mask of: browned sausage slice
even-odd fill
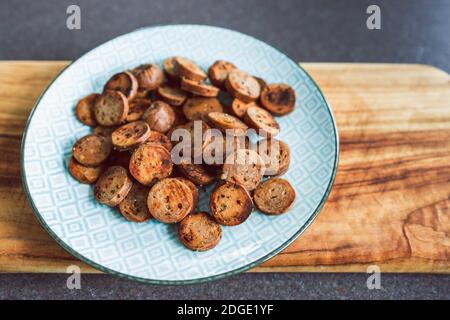
[[[167,178],[157,182],[151,189],[148,195],[147,204],[150,212],[153,217],[159,221],[166,223],[175,223],[179,222],[192,211],[194,202],[192,193],[187,185],[176,178]]]
[[[108,139],[102,136],[94,134],[90,134],[78,140],[74,145],[72,149],[73,157],[81,164],[86,166],[95,167],[105,162],[110,154],[112,148],[111,144]]]
[[[76,107],[76,114],[79,120],[84,124],[89,126],[94,127],[98,124],[95,118],[94,108],[96,100],[99,96],[96,92],[85,97],[79,101]]]
[[[91,184],[95,183],[103,171],[105,166],[101,165],[96,167],[88,167],[83,165],[78,162],[72,157],[69,161],[68,166],[69,171],[72,176],[81,183],[86,184]]]
[[[267,111],[257,106],[253,106],[248,108],[245,116],[245,122],[251,127],[256,130],[259,135],[265,137],[272,137],[276,135],[280,132],[280,127],[272,115]]]
[[[199,96],[208,97],[215,97],[218,95],[220,90],[216,87],[203,82],[200,82],[195,80],[191,80],[186,78],[182,78],[181,81],[181,89],[185,90]]]
[[[184,103],[183,107],[183,111],[185,116],[189,121],[200,120],[206,120],[208,113],[213,112],[223,112],[223,107],[219,100],[215,98],[194,97],[189,99]]]
[[[262,91],[260,100],[263,107],[265,108],[273,114],[277,116],[285,115],[293,111],[295,106],[296,97],[294,89],[290,86],[286,84],[278,83],[280,84],[271,84],[266,86]]]
[[[209,68],[208,72],[211,83],[216,86],[222,88],[224,87],[225,81],[230,71],[236,69],[236,66],[230,62],[222,60],[218,60]]]
[[[217,128],[228,134],[241,135],[245,134],[248,129],[247,125],[239,119],[226,113],[222,112],[212,112],[208,114],[208,121],[212,126]]]
[[[291,207],[295,200],[296,194],[295,190],[292,186],[287,180],[279,178],[272,178],[260,184],[254,193],[254,199],[255,203],[259,210],[267,214],[272,215],[278,215],[284,213]]]
[[[264,175],[274,175],[276,176],[284,174],[288,170],[290,163],[291,152],[289,146],[283,141],[272,138],[273,139],[263,139],[257,142],[257,152],[261,157],[265,165]]]
[[[143,185],[149,186],[153,184],[156,180],[168,177],[172,173],[173,166],[170,152],[162,146],[158,144],[145,143],[139,146],[133,153],[130,160],[129,169],[132,176]]]
[[[196,212],[185,217],[180,223],[178,229],[179,238],[184,245],[188,248],[195,251],[204,251],[212,249],[220,242],[222,235],[222,230],[220,225],[206,212]]]
[[[254,101],[249,103],[244,102],[238,99],[233,99],[231,106],[231,110],[236,117],[240,118],[244,118],[248,108],[253,106],[257,106],[259,105],[255,102]]]
[[[135,121],[124,125],[115,130],[112,134],[112,142],[115,148],[119,150],[128,150],[134,148],[140,144],[146,141],[150,135],[150,127],[146,122],[142,121]]]
[[[118,166],[112,166],[107,169],[100,177],[97,182],[94,189],[94,194],[97,201],[103,204],[113,207],[117,206],[127,195],[130,190],[132,186],[132,181],[128,174],[127,170],[125,168]]]
[[[150,134],[149,138],[147,139],[146,143],[150,143],[159,144],[169,151],[171,151],[173,147],[172,143],[168,137],[162,133],[161,133],[157,131],[151,131]]]
[[[174,82],[178,82],[180,78],[180,77],[176,70],[175,69],[175,58],[177,57],[169,57],[163,61],[163,67],[164,71],[170,80]]]
[[[176,106],[180,106],[186,101],[187,97],[187,93],[180,89],[179,88],[163,85],[157,89],[157,93],[160,98],[171,105]]]
[[[97,98],[94,109],[96,121],[102,126],[115,126],[119,125],[126,120],[128,114],[129,106],[128,101],[124,94],[118,91],[114,91],[110,90],[105,92]]]
[[[237,184],[226,182],[228,183],[219,184],[212,193],[210,199],[210,209],[212,214],[216,221],[223,225],[230,226],[238,225],[244,222],[250,215],[253,209],[253,205],[251,197],[244,187]]]
[[[196,64],[192,61],[186,58],[182,57],[175,57],[173,61],[174,62],[175,72],[181,77],[196,81],[202,81],[206,79],[207,78],[207,74]]]
[[[253,77],[247,73],[237,69],[233,69],[229,74],[225,83],[226,88],[233,97],[241,100],[245,102],[249,102],[254,101],[259,98],[261,89],[258,81]]]
[[[211,184],[216,179],[216,174],[214,170],[202,164],[198,164],[181,162],[179,165],[179,168],[183,175],[197,185],[203,186]]]
[[[172,107],[168,104],[162,101],[158,100],[159,101],[154,101],[141,118],[146,121],[152,130],[158,131],[162,133],[166,133],[174,124],[176,115]]]
[[[193,206],[193,210],[194,212],[196,207],[197,207],[199,199],[199,192],[197,186],[191,181],[185,178],[181,177],[177,177],[176,179],[177,179],[184,183],[188,186],[192,193],[193,197],[194,204]]]
[[[121,213],[127,220],[135,222],[143,222],[150,219],[152,217],[148,209],[147,204],[147,199],[149,191],[149,188],[142,185],[136,182],[133,182],[132,186],[126,197],[124,199],[119,205],[119,210]]]
[[[135,121],[141,119],[146,110],[150,107],[151,103],[150,99],[135,98],[133,101],[129,102],[129,109],[128,114],[126,118],[126,121],[130,122]]]
[[[138,82],[134,75],[130,72],[126,71],[113,75],[112,78],[104,85],[104,91],[114,90],[123,93],[128,100],[132,100],[137,93],[138,87]]]
[[[256,151],[248,149],[240,149],[228,156],[224,163],[221,178],[229,182],[240,184],[249,192],[255,189],[260,182],[264,171],[264,165],[263,161]]]
[[[135,76],[138,82],[138,85],[140,89],[151,91],[156,89],[162,84],[164,80],[164,76],[163,72],[159,66],[155,64],[144,64],[137,67],[132,70],[133,75]]]

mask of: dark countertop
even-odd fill
[[[36,59],[41,60],[72,60],[98,45],[116,36],[146,25],[185,23],[217,25],[241,31],[263,40],[287,53],[295,60],[306,62],[385,62],[430,64],[450,72],[450,43],[448,33],[450,29],[450,0],[398,0],[394,1],[336,0],[224,0],[220,1],[200,0],[113,0],[109,1],[67,0],[11,0],[0,2],[0,60]],[[262,274],[246,273],[206,284],[183,286],[162,286],[141,284],[107,275],[82,275],[82,290],[67,290],[66,285],[67,275],[43,274],[0,274],[0,299],[33,298],[56,299],[101,299],[187,299],[191,298],[254,299],[309,299],[324,298],[347,299],[365,298],[372,299],[450,299],[450,275],[402,274],[382,274],[380,290],[368,290],[366,284],[367,274],[304,274],[300,273],[280,274]],[[70,32],[66,27],[66,7],[71,4],[78,4],[81,8],[82,30]],[[367,30],[366,25],[366,7],[371,4],[378,4],[381,8],[381,30]]]

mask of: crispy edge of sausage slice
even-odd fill
[[[128,220],[134,222],[138,222],[138,223],[146,221],[152,218],[147,205],[147,199],[150,188],[142,185],[137,182],[133,182],[132,186],[130,190],[124,200],[119,203],[119,210],[122,215]]]
[[[97,126],[97,122],[95,118],[95,114],[94,109],[96,99],[100,96],[100,95],[96,93],[93,93],[83,98],[77,103],[76,110],[76,114],[79,121],[86,125],[91,127],[95,127]]]
[[[174,61],[175,72],[181,77],[196,81],[202,81],[206,79],[207,75],[197,64],[190,60],[186,58],[177,56],[179,57],[174,57],[173,63]]]
[[[130,122],[140,120],[145,112],[151,105],[151,103],[152,103],[150,99],[139,98],[135,98],[133,101],[129,102],[129,108],[128,113],[126,119],[126,121]]]
[[[117,206],[127,195],[130,190],[132,186],[132,181],[128,174],[127,170],[120,166],[112,166],[107,169],[100,177],[97,181],[94,190],[94,194],[97,201],[103,204],[113,207]]]
[[[257,207],[261,212],[271,215],[278,215],[286,212],[293,204],[295,200],[296,196],[295,190],[292,186],[287,180],[279,178],[273,178],[265,181],[258,186],[254,193],[253,199]]]
[[[188,79],[183,77],[181,80],[181,89],[189,92],[199,96],[208,97],[217,97],[220,91],[219,88],[216,87],[212,85],[206,83]]]
[[[237,118],[233,116],[223,112],[210,112],[207,117],[208,121],[212,126],[217,128],[228,134],[241,135],[245,134],[249,127],[244,122]]]
[[[212,249],[218,245],[222,237],[222,227],[206,212],[194,212],[185,217],[179,224],[178,229],[179,238],[184,245],[188,248],[195,251],[206,251]]]
[[[119,150],[126,150],[134,148],[140,144],[144,142],[149,138],[151,130],[148,124],[144,121],[135,121],[124,125],[115,130],[112,134],[112,142],[114,147]]]
[[[161,180],[160,180],[153,185],[148,195],[147,201],[147,205],[152,216],[157,220],[166,223],[178,223],[187,215],[192,212],[194,201],[193,195],[186,183],[184,183],[176,178],[166,178]]]
[[[198,120],[206,120],[208,113],[213,112],[224,112],[223,107],[221,103],[217,98],[199,97],[194,97],[188,99],[183,105],[182,109],[185,116],[187,120],[191,121]]]
[[[282,116],[287,114],[293,111],[295,107],[296,95],[294,89],[290,86],[286,84],[280,83],[276,83],[268,85],[262,90],[260,100],[263,107],[273,114],[277,116]]]
[[[249,102],[257,100],[260,96],[261,90],[259,82],[253,77],[249,74],[245,72],[238,69],[233,69],[229,74],[225,82],[225,86],[228,91],[233,97],[241,100],[245,102]]]
[[[247,220],[253,209],[253,202],[247,190],[242,186],[238,184],[227,182],[218,184],[211,194],[210,199],[210,209],[213,216],[218,223],[228,226],[235,226],[240,224]]]
[[[230,182],[240,184],[249,192],[255,189],[261,181],[265,166],[263,161],[257,152],[250,149],[238,149],[227,157],[222,168],[222,172],[221,179]]]
[[[72,157],[70,158],[68,165],[68,169],[73,178],[81,183],[86,184],[94,184],[98,179],[104,170],[105,169],[103,165],[96,167],[88,167],[81,164]]]
[[[110,141],[106,137],[95,134],[91,134],[81,138],[74,144],[72,149],[73,157],[81,164],[85,166],[94,167],[98,166],[103,163],[107,160],[110,154],[112,149]]]
[[[187,93],[182,90],[178,88],[165,85],[161,85],[157,90],[157,94],[159,98],[173,106],[181,106],[186,100],[188,96]]]
[[[181,162],[178,166],[182,174],[188,179],[197,185],[202,186],[208,185],[214,182],[217,176],[217,174],[211,169],[202,164],[193,164]]]
[[[208,70],[208,72],[209,78],[212,84],[218,87],[223,88],[224,88],[225,83],[226,79],[227,78],[230,71],[236,69],[236,67],[233,63],[223,60],[216,60],[213,65],[212,64]]]
[[[156,64],[142,64],[135,68],[131,71],[138,81],[138,85],[140,89],[151,91],[156,89],[163,83],[164,79],[164,74],[160,67]]]
[[[259,135],[265,137],[272,137],[280,133],[280,126],[271,114],[266,110],[257,106],[253,106],[248,108],[245,115],[244,120],[249,126],[256,130]]]
[[[143,115],[142,118],[149,126],[152,130],[160,131],[159,132],[165,133],[171,129],[176,119],[176,115],[174,110],[172,106],[171,106],[165,102],[160,100],[155,100],[151,105],[146,111]]]
[[[128,100],[132,100],[136,96],[138,88],[138,82],[135,76],[131,72],[127,71],[123,71],[112,76],[107,82],[104,87],[104,91],[112,90],[122,92]]]
[[[148,143],[144,143],[137,148],[132,154],[129,165],[129,169],[132,176],[143,185],[149,186],[153,184],[155,180],[163,179],[169,176],[173,169],[173,164],[171,158],[171,153],[165,148],[159,144]]]
[[[122,124],[125,120],[128,114],[129,106],[128,101],[125,95],[118,91],[109,90],[104,92],[97,98],[96,103],[94,109],[96,121],[102,126],[108,126],[106,127],[116,126]],[[110,112],[114,112],[112,116]]]

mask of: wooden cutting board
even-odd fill
[[[388,64],[350,64],[306,63],[302,64],[318,83],[332,106],[338,125],[341,147],[338,175],[331,195],[323,210],[308,230],[287,249],[253,271],[365,272],[369,265],[377,264],[383,272],[419,272],[450,273],[450,76],[444,72],[429,66]],[[69,264],[79,264],[84,272],[97,272],[92,268],[79,262],[57,245],[39,224],[26,200],[22,187],[19,168],[20,147],[23,130],[30,111],[41,92],[68,62],[64,61],[26,61],[22,62],[4,61],[0,63],[0,272],[64,272]]]

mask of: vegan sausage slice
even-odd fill
[[[233,116],[223,112],[210,112],[207,117],[208,121],[212,126],[217,128],[221,130],[226,133],[236,135],[241,135],[245,134],[248,129],[247,125],[239,119]]]
[[[258,81],[253,77],[247,73],[238,69],[233,69],[235,70],[231,70],[225,82],[225,85],[228,91],[233,97],[241,100],[248,103],[249,102],[254,101],[259,98],[261,89]]]
[[[72,157],[69,161],[68,166],[69,171],[73,178],[74,178],[81,183],[86,184],[91,184],[95,183],[103,171],[105,166],[101,165],[96,167],[88,167],[81,164]]]
[[[118,91],[124,94],[128,100],[132,100],[136,96],[138,88],[138,82],[134,75],[130,72],[126,71],[124,72],[118,73],[112,76],[104,86],[104,91],[110,91],[108,90]]]
[[[244,119],[247,124],[251,127],[256,130],[259,135],[266,137],[271,137],[277,135],[280,131],[280,126],[274,118],[269,112],[264,109],[257,106],[253,106],[248,108]]]
[[[266,86],[262,91],[260,100],[263,107],[273,114],[277,116],[282,116],[287,114],[293,111],[295,106],[296,97],[294,89],[290,86],[282,83],[272,84]]]
[[[77,117],[82,123],[91,127],[93,127],[97,126],[97,122],[95,118],[95,115],[94,108],[96,100],[100,95],[96,93],[94,93],[85,97],[79,101],[76,107],[76,113]]]
[[[171,105],[176,106],[181,106],[186,100],[188,96],[186,92],[178,88],[165,85],[163,85],[157,89],[157,95],[163,100]]]
[[[206,97],[216,97],[219,93],[220,89],[212,85],[202,82],[185,78],[181,78],[181,89],[182,89],[196,95]]]
[[[195,212],[185,217],[180,223],[178,227],[178,232],[181,242],[188,248],[195,251],[204,251],[212,249],[220,242],[222,235],[222,227],[206,212]]]
[[[223,88],[226,80],[230,71],[236,69],[236,66],[230,62],[222,60],[218,60],[212,65],[211,66],[208,71],[209,77],[212,84],[218,87]]]
[[[292,186],[287,180],[279,178],[272,178],[260,184],[254,193],[254,197],[253,198],[258,209],[263,212],[270,215],[278,215],[284,213],[291,207],[295,200],[296,194],[295,190]]]
[[[72,149],[73,157],[81,164],[85,166],[94,167],[98,166],[106,161],[111,152],[112,147],[110,141],[105,137],[98,135],[94,134],[90,134],[78,140],[74,145]]]
[[[257,152],[261,157],[265,165],[264,175],[277,176],[284,174],[288,170],[290,163],[291,152],[289,146],[284,142],[280,140],[272,138],[273,139],[263,139],[257,142]]]
[[[194,204],[193,194],[186,184],[176,178],[168,178],[158,181],[150,190],[147,200],[147,205],[152,216],[159,221],[166,223],[178,223],[187,215],[192,212]]]
[[[199,97],[194,97],[187,100],[183,105],[183,112],[185,116],[189,121],[200,120],[205,120],[207,116],[210,112],[223,112],[223,107],[219,100],[215,98]]]
[[[206,79],[207,75],[197,64],[190,60],[186,58],[182,57],[175,57],[174,60],[173,59],[175,71],[180,77],[196,81],[202,81]]]
[[[249,194],[245,188],[238,184],[226,182],[217,186],[212,193],[210,199],[210,209],[212,214],[216,221],[225,226],[235,226],[244,222],[250,215],[253,209],[253,203]]]
[[[149,188],[140,184],[137,182],[133,182],[132,186],[126,197],[124,199],[119,205],[119,210],[121,213],[127,220],[135,222],[143,222],[148,220],[152,217],[148,209],[147,204],[147,199],[149,191]]]
[[[152,103],[150,107],[146,111],[142,117],[143,120],[147,122],[151,129],[158,131],[162,133],[166,133],[173,125],[175,121],[176,115],[172,107],[168,104],[162,101],[158,100]]]
[[[139,89],[144,90],[151,91],[156,89],[162,84],[164,80],[164,76],[163,72],[159,66],[155,64],[144,64],[137,67],[132,70],[132,74],[134,75],[137,80]]]
[[[255,189],[260,182],[264,171],[264,165],[263,161],[256,151],[248,149],[238,149],[227,157],[223,166],[221,178],[226,181],[239,184],[243,186],[249,192]]]
[[[102,126],[108,126],[106,127],[121,125],[126,119],[128,114],[129,106],[128,101],[124,94],[118,91],[109,90],[105,92],[97,98],[94,109],[95,117],[98,123]]]
[[[115,130],[112,134],[112,142],[114,147],[119,150],[128,150],[134,148],[144,142],[149,138],[150,134],[150,128],[148,124],[144,121],[135,121],[124,125]]]
[[[97,201],[103,204],[113,207],[117,206],[126,197],[132,186],[132,181],[128,174],[127,170],[120,166],[112,166],[107,169],[100,177],[97,182],[94,189],[94,194]]]

